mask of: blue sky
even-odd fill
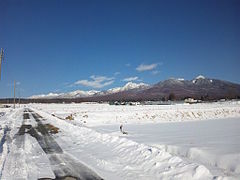
[[[195,1],[163,0],[135,0],[108,1],[100,0],[40,0],[33,1],[21,0],[0,0],[0,47],[5,48],[5,60],[2,66],[2,78],[0,82],[0,97],[12,97],[12,85],[14,80],[18,81],[17,93],[24,97],[32,95],[53,92],[65,92],[78,89],[87,90],[93,89],[101,90],[123,85],[129,80],[151,84],[164,80],[171,77],[191,79],[200,74],[208,77],[227,80],[240,83],[240,0],[199,0]]]

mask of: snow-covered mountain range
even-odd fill
[[[122,87],[118,87],[106,90],[107,91],[102,91],[92,90],[88,91],[78,90],[70,92],[64,93],[53,93],[37,95],[34,95],[28,98],[32,99],[46,99],[63,98],[75,98],[90,97],[94,96],[107,95],[120,92],[137,89],[139,90],[142,89],[146,89],[147,87],[151,87],[147,84],[143,83],[138,83],[128,82]]]
[[[190,97],[192,98],[206,100],[212,100],[225,98],[230,99],[236,98],[240,98],[240,85],[238,84],[226,81],[208,78],[201,75],[191,80],[185,80],[182,78],[171,78],[153,85],[149,85],[144,83],[137,83],[129,82],[122,87],[118,87],[106,90],[107,91],[97,91],[93,90],[89,91],[85,91],[79,90],[71,92],[58,94],[54,93],[50,93],[46,95],[38,95],[32,96],[28,99],[37,99],[42,100],[47,99],[51,100],[58,99],[57,102],[61,102],[61,99],[70,99],[66,102],[71,102],[77,99],[76,103],[77,102],[86,101],[113,101],[117,100],[124,101],[132,101],[165,100],[169,100],[170,94],[174,94],[173,98],[180,100]]]

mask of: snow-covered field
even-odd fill
[[[240,117],[240,102],[236,101],[231,102],[216,103],[194,104],[190,105],[188,104],[166,105],[150,105],[128,106],[117,106],[105,104],[93,104],[89,103],[77,104],[47,104],[49,105],[41,104],[32,104],[31,107],[35,107],[48,113],[53,114],[61,118],[64,118],[71,114],[72,114],[76,123],[80,123],[85,125],[89,127],[95,126],[119,124],[138,124],[170,122],[189,121],[203,120],[214,119],[219,119],[233,117]]]
[[[126,138],[136,142],[145,144],[165,151],[185,159],[191,162],[195,162],[202,164],[210,170],[214,175],[240,177],[240,118],[229,118],[225,119],[191,122],[179,122],[173,123],[136,125],[134,124],[124,126],[124,130],[128,132]],[[116,125],[109,126],[101,126],[93,128],[99,132],[106,133],[113,135],[120,135],[117,129],[120,128]]]
[[[62,149],[64,154],[85,165],[104,179],[225,179],[240,179],[240,102],[234,101],[235,102],[212,103],[188,105],[189,104],[153,106],[111,106],[107,104],[93,104],[89,103],[75,104],[34,104],[26,105],[26,107],[31,109],[42,117],[43,123],[49,123],[60,129],[58,133],[52,135],[57,143]],[[24,107],[15,110],[9,109],[0,109],[3,115],[0,118],[1,125],[0,134],[1,143],[0,152],[0,179],[18,178],[29,179],[48,177],[54,178],[54,174],[51,169],[54,169],[49,161],[49,156],[43,152],[35,139],[27,133],[24,136],[24,143],[19,146],[16,135],[23,121],[23,115]],[[32,115],[27,123],[34,127],[36,124]],[[129,133],[125,135],[120,133],[119,127],[123,123],[123,129]],[[68,120],[64,118],[72,114],[73,120]]]

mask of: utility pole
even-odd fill
[[[20,103],[21,99],[20,92],[20,88],[19,90],[19,99],[18,104],[19,102],[19,109],[20,107]]]
[[[14,110],[15,108],[15,79],[14,81]]]
[[[1,47],[0,58],[0,81],[1,79],[1,65],[3,61],[4,57],[4,51]]]

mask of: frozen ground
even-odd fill
[[[53,178],[59,175],[58,169],[70,169],[70,172],[77,174],[79,169],[73,167],[86,167],[87,171],[96,174],[105,179],[225,179],[239,179],[240,175],[240,147],[240,106],[239,102],[220,103],[189,105],[155,106],[110,106],[106,104],[32,104],[25,106],[34,111],[29,113],[29,120],[23,120],[24,108],[13,110],[0,109],[3,113],[0,117],[1,126],[0,133],[1,144],[0,149],[0,179],[20,179]],[[30,133],[30,129],[25,129],[23,135],[19,136],[19,129],[23,125],[31,125],[37,132],[39,124],[34,115],[43,124],[50,124],[59,128],[59,132],[51,135],[50,142],[54,142],[61,150],[61,154],[55,155],[64,159],[57,165],[56,163],[38,138]],[[124,129],[129,135],[122,135],[119,131],[119,124],[123,124]],[[74,120],[64,119],[72,113]],[[49,145],[49,138],[44,138]],[[53,151],[58,149],[54,146]]]

